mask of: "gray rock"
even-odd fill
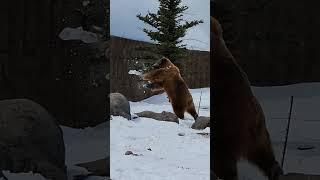
[[[156,113],[151,111],[142,111],[144,112],[136,113],[136,115],[138,115],[140,117],[152,118],[153,119],[161,121],[175,122],[179,124],[179,121],[177,116],[173,113],[164,111],[160,113]]]
[[[90,173],[88,176],[110,176],[109,167],[110,158],[108,157],[109,158],[105,158],[89,162],[76,164],[76,166],[82,167],[87,169]]]
[[[38,104],[32,101],[25,99],[13,99],[11,100],[4,100],[0,101],[0,169],[4,170],[8,170],[14,173],[19,172],[27,172],[31,171],[42,174],[45,178],[56,180],[67,180],[67,175],[65,163],[65,149],[62,130],[55,119],[42,107]]]
[[[131,151],[127,151],[126,150],[125,155],[132,155],[134,153]]]
[[[128,119],[129,120],[131,119],[130,106],[129,102],[125,96],[120,93],[110,93],[109,97],[110,99],[110,115],[118,116],[122,116]]]
[[[192,124],[191,128],[193,129],[202,130],[200,129],[205,129],[206,127],[210,127],[210,117],[207,117],[199,116],[196,121]]]

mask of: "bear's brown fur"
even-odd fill
[[[152,89],[152,91],[156,91],[163,90],[167,93],[169,100],[172,105],[174,113],[181,119],[184,119],[184,113],[187,112],[192,115],[195,120],[197,119],[198,115],[195,108],[192,97],[188,89],[187,85],[181,76],[179,68],[173,64],[170,60],[166,58],[162,58],[160,61],[153,65],[153,69],[147,73],[143,75],[143,80],[152,82],[146,86]]]
[[[264,113],[259,103],[253,94],[251,90],[249,81],[245,73],[237,63],[225,44],[221,26],[216,19],[211,18],[211,39],[212,49],[211,57],[213,60],[213,77],[214,105],[213,113],[215,126],[213,140],[213,169],[219,178],[226,180],[234,180],[238,179],[237,170],[237,163],[242,157],[257,166],[270,180],[277,180],[282,172],[282,170],[275,158],[266,126]]]

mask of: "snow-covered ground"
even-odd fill
[[[200,132],[210,132],[210,128],[203,130],[194,130],[190,128],[194,121],[190,115],[186,114],[185,120],[179,120],[179,124],[172,122],[157,121],[149,118],[139,118],[129,121],[121,117],[114,117],[110,124],[111,132],[110,146],[111,164],[111,178],[114,180],[171,180],[195,180],[208,180],[210,172],[210,137],[196,134]],[[147,110],[157,112],[168,111],[173,113],[171,105],[168,101],[166,93],[160,95],[156,95],[139,102],[130,102],[132,114]],[[200,110],[200,116],[210,116],[210,88],[204,88],[202,89],[192,89],[191,91],[196,107],[198,107],[201,91],[202,91]],[[141,156],[125,155],[125,151],[131,151]],[[185,136],[179,136],[178,133],[183,133]]]
[[[202,131],[197,131],[190,128],[193,122],[192,117],[186,113],[186,120],[180,120],[180,124],[168,122],[162,122],[146,118],[138,118],[133,121],[129,121],[121,117],[113,117],[111,124],[111,171],[113,180],[128,179],[132,180],[137,179],[141,180],[158,179],[174,180],[179,179],[209,179],[210,142],[209,138],[195,133],[200,132],[210,132],[209,128]],[[87,174],[85,169],[74,165],[78,163],[93,161],[99,159],[105,158],[109,151],[107,139],[107,129],[109,128],[107,123],[103,123],[93,128],[77,129],[61,126],[63,131],[66,150],[66,162],[68,170],[68,179],[71,180],[74,175]],[[157,95],[140,102],[131,102],[132,113],[148,110],[157,112],[166,111],[172,112],[171,104],[163,93],[162,95]],[[202,95],[200,109],[200,116],[209,116],[210,96],[210,92],[209,88],[197,89],[191,91],[197,108],[202,90]],[[8,171],[3,171],[4,175],[10,180],[45,180],[45,178],[39,174],[27,173],[11,173]],[[144,156],[125,156],[124,154],[128,149]],[[105,180],[105,177],[92,176],[85,180]],[[178,136],[178,133],[184,133],[184,136]],[[146,149],[151,148],[151,151]]]
[[[110,124],[111,128],[111,175],[114,180],[128,179],[133,180],[137,179],[142,180],[150,179],[154,180],[204,179],[209,179],[210,138],[196,134],[197,132],[210,132],[209,128],[202,131],[194,130],[190,128],[193,121],[190,115],[186,114],[186,120],[180,120],[180,124],[158,121],[146,118],[139,118],[129,121],[119,117],[114,117]],[[278,161],[281,162],[283,145],[291,95],[294,96],[293,112],[290,129],[287,152],[284,165],[284,172],[290,172],[320,174],[320,91],[320,83],[305,83],[287,86],[269,87],[252,87],[265,112],[267,125]],[[69,175],[85,172],[85,170],[73,166],[74,164],[103,158],[108,151],[106,139],[105,141],[107,125],[104,123],[96,127],[82,130],[63,127],[66,149],[66,160]],[[130,102],[133,113],[149,110],[157,112],[168,111],[172,112],[172,108],[165,94],[160,94],[139,102]],[[239,165],[239,175],[241,180],[266,180],[256,168],[242,161]],[[209,88],[203,88],[200,112],[200,116],[210,116],[210,95]],[[10,180],[44,180],[43,176],[27,173],[14,174],[4,171]],[[201,89],[191,89],[196,107],[198,106]],[[296,148],[301,145],[312,145],[315,149],[302,151]],[[143,156],[123,155],[128,150]],[[90,177],[89,180],[100,180],[104,177]],[[178,136],[178,133],[184,133],[184,136]]]
[[[285,132],[287,124],[290,101],[290,96],[294,96],[292,117],[290,127],[288,139],[288,146],[286,151],[286,155],[284,163],[284,169],[285,173],[291,172],[313,174],[320,174],[320,94],[320,83],[305,83],[301,84],[298,84],[286,86],[264,87],[252,87],[254,92],[261,104],[265,113],[267,126],[272,140],[277,159],[280,163],[282,159],[283,144],[285,137]],[[254,167],[250,166],[246,163],[240,163],[239,166],[240,176],[242,180],[266,180]],[[296,148],[301,145],[308,145],[316,147],[311,150],[307,150],[301,151]]]

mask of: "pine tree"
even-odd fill
[[[167,57],[173,61],[180,59],[185,56],[186,44],[182,44],[181,38],[185,36],[188,29],[197,25],[204,22],[201,20],[187,21],[182,18],[184,13],[189,7],[181,5],[181,0],[159,0],[160,4],[158,11],[155,13],[148,12],[148,14],[144,16],[140,14],[136,15],[138,19],[151,26],[154,30],[143,28],[143,30],[152,40],[156,42],[157,46],[157,53],[163,56]]]

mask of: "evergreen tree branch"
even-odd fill
[[[152,30],[145,28],[143,30],[150,38],[151,40],[156,42],[156,46],[158,53],[162,55],[167,57],[173,61],[180,58],[184,57],[186,50],[186,44],[183,44],[183,37],[185,36],[188,29],[197,25],[204,22],[202,20],[184,21],[183,16],[188,7],[181,5],[181,0],[159,0],[160,4],[157,13],[152,13],[148,12],[148,14],[144,16],[140,14],[137,15],[137,18],[147,24],[156,29]]]

